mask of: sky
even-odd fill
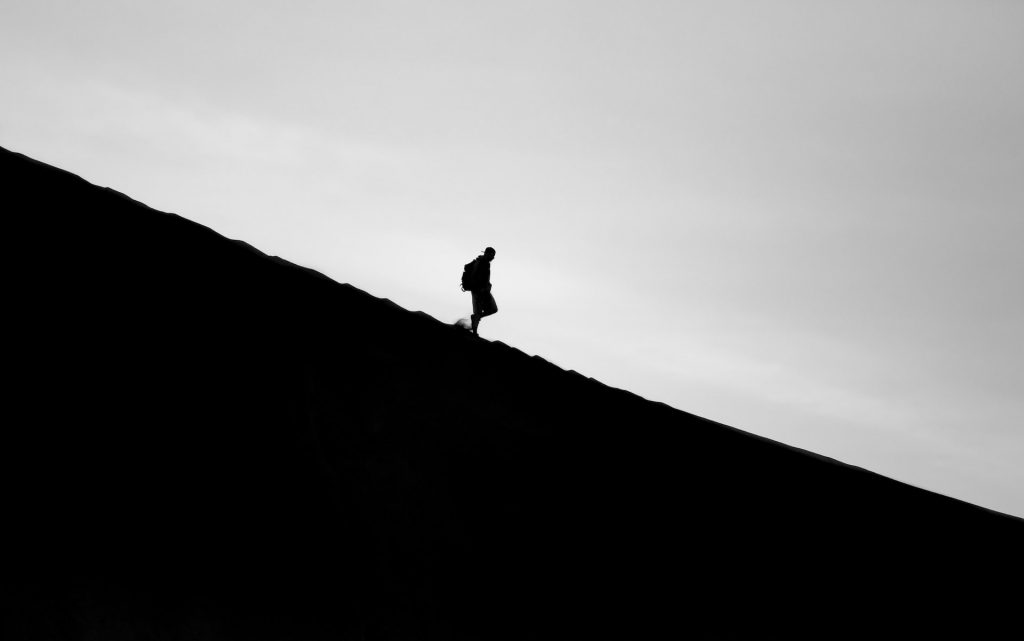
[[[498,250],[491,274],[500,313],[481,322],[481,334],[650,399],[921,487],[1016,516],[1024,516],[1024,3],[1014,0],[780,0],[306,1],[0,0],[0,144],[206,226],[447,323],[469,314],[469,296],[458,289],[462,266],[490,245]]]

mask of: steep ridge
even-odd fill
[[[4,439],[4,511],[12,541],[5,550],[3,588],[5,638],[430,639],[642,638],[657,633],[682,638],[844,638],[995,634],[1018,623],[1024,522],[724,426],[604,385],[498,342],[488,342],[248,246],[37,161],[0,149],[4,218],[8,231],[8,421]]]

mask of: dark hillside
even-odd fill
[[[473,639],[676,638],[985,638],[1019,624],[1024,522],[935,494],[654,403],[414,313],[192,223],[18,154],[0,150],[7,263],[7,409],[2,450],[5,547],[0,579],[5,639]]]

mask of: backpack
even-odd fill
[[[464,270],[462,274],[461,283],[461,287],[463,291],[471,291],[476,284],[476,258],[474,260],[464,266]]]

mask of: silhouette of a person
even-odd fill
[[[487,247],[482,255],[477,257],[473,262],[473,285],[471,289],[473,312],[471,316],[471,331],[477,335],[479,323],[482,318],[496,313],[498,309],[494,298],[491,293],[490,270],[490,264],[496,253],[492,247]]]

